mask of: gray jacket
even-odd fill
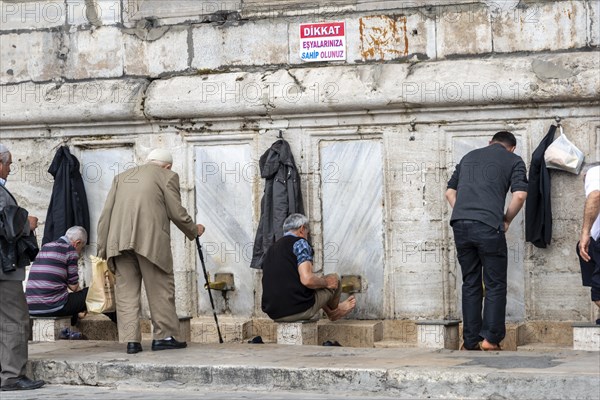
[[[261,203],[261,215],[254,243],[253,255],[250,267],[261,269],[263,258],[266,252],[272,244],[283,236],[283,221],[292,213],[304,213],[300,179],[289,144],[284,140],[277,140],[261,157],[259,163],[262,178],[266,179],[264,193]]]

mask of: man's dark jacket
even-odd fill
[[[33,232],[29,230],[28,216],[28,212],[24,209],[18,206],[16,200],[6,188],[0,185],[0,196],[4,196],[0,204],[0,280],[24,280],[24,267],[28,266],[35,258],[38,252],[37,241]]]
[[[542,140],[539,145],[533,153],[529,173],[528,196],[526,201],[525,212],[526,241],[530,242],[535,246],[539,248],[545,248],[551,243],[552,233],[551,187],[551,177],[546,165],[544,158],[544,154],[549,145],[553,142],[557,127],[552,125],[548,133]]]
[[[89,238],[90,226],[90,219],[87,198],[82,177],[79,171],[80,164],[77,158],[71,154],[67,146],[62,146],[56,153],[48,171],[53,176],[55,180],[49,207],[46,219],[43,239],[42,244],[57,240],[64,235],[67,229],[76,225],[81,226],[86,229]]]
[[[271,245],[283,236],[283,221],[292,213],[304,213],[301,191],[300,179],[289,144],[284,140],[277,140],[261,157],[259,163],[262,178],[266,179],[264,193],[261,202],[261,215],[254,243],[253,255],[250,267],[260,269],[264,255]]]

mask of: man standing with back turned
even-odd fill
[[[127,354],[142,352],[140,322],[140,292],[142,280],[146,289],[154,332],[152,351],[183,348],[188,344],[175,340],[179,333],[179,321],[176,311],[172,253],[171,249],[170,226],[171,221],[191,240],[203,234],[205,229],[201,224],[196,225],[181,203],[179,175],[171,170],[173,157],[166,149],[155,149],[149,155],[146,164],[128,170],[118,175],[114,179],[98,224],[98,256],[108,260],[109,266],[115,270],[119,341],[127,343]]]
[[[505,318],[507,287],[507,248],[505,234],[511,223],[522,207],[527,197],[527,188],[526,167],[522,158],[514,154],[516,139],[512,133],[503,131],[495,134],[487,147],[471,151],[461,159],[448,183],[446,198],[453,209],[450,223],[453,228],[458,260],[461,267],[463,280],[462,291],[463,335],[464,342],[462,348],[468,350],[501,350],[499,344],[505,337]],[[510,187],[512,198],[505,213],[504,209],[506,195]],[[485,297],[482,316],[482,304],[483,294],[482,275],[485,288]]]

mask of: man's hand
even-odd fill
[[[506,219],[506,215],[504,218],[503,224],[504,222],[504,231],[505,233],[508,232],[509,227],[511,222],[510,222]]]
[[[336,274],[329,274],[324,277],[326,282],[326,288],[329,289],[333,289],[333,290],[337,289],[338,285],[338,278]]]
[[[516,191],[512,193],[512,197],[508,207],[504,216],[504,224],[505,232],[507,232],[511,222],[516,216],[524,204],[527,197],[527,192],[523,191]]]
[[[590,237],[589,233],[582,233],[579,243],[580,256],[584,261],[588,262],[592,259],[591,258],[588,252],[589,245],[590,241]]]
[[[77,292],[82,290],[79,285],[80,284],[75,284],[77,285],[68,285],[68,288],[73,292]]]
[[[197,233],[198,237],[202,236],[202,235],[205,231],[205,227],[201,224],[197,224]]]
[[[34,216],[28,216],[28,220],[30,228],[30,231],[34,231],[38,226],[38,218]]]

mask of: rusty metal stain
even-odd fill
[[[382,16],[368,16],[359,18],[359,31],[361,43],[361,55],[364,60],[368,60],[377,59],[384,60],[397,57],[403,55],[405,56],[409,54],[409,43],[407,23],[407,19],[405,16],[395,19],[384,15]],[[401,32],[398,28],[398,20],[402,23]],[[400,39],[402,34],[404,40]]]
[[[404,40],[405,44],[404,55],[407,56],[409,52],[409,45],[407,29],[407,19],[406,17],[402,17],[401,20],[403,22],[403,26]]]

